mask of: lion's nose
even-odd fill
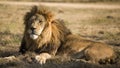
[[[32,27],[30,29],[34,31],[36,28]]]
[[[31,27],[30,30],[31,28],[32,34],[35,34],[36,33],[35,30],[37,28]]]

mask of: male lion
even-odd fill
[[[27,52],[25,51],[29,51],[36,52],[38,55],[34,58],[41,64],[45,63],[47,59],[51,58],[52,56],[59,55],[65,55],[70,56],[74,58],[83,58],[87,60],[88,61],[95,63],[99,63],[101,61],[110,62],[116,58],[116,55],[114,51],[109,45],[102,43],[92,41],[88,40],[85,39],[79,36],[75,35],[72,34],[69,29],[66,28],[63,23],[64,23],[63,21],[58,19],[54,19],[54,15],[47,7],[43,6],[34,6],[31,10],[30,12],[26,13],[25,17],[24,18],[25,29],[23,38],[21,43],[20,52],[25,53]]]

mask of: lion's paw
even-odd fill
[[[37,62],[41,64],[45,64],[47,59],[51,58],[51,55],[47,53],[43,53],[41,54],[36,56],[35,58]]]
[[[14,56],[11,56],[3,58],[9,60],[7,61],[12,61],[16,59],[16,57]]]

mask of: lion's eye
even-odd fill
[[[41,20],[39,20],[39,23],[44,22]]]

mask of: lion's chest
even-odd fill
[[[32,51],[33,53],[33,51],[37,53],[45,52],[48,51],[48,50],[50,46],[46,44],[40,43],[38,44],[34,42],[28,42],[27,45],[27,49],[28,51]]]

